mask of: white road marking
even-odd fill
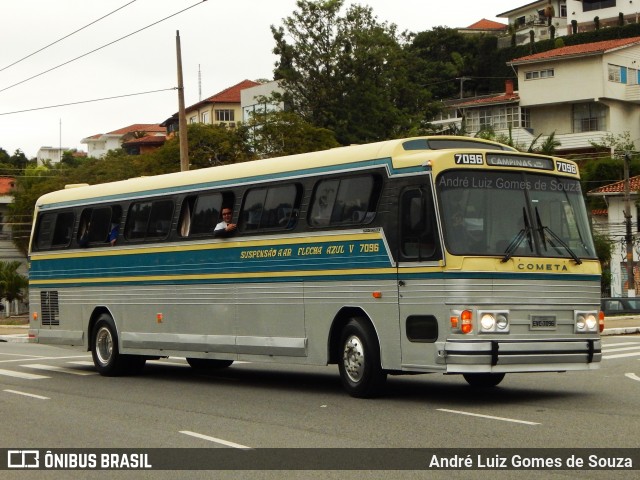
[[[67,363],[75,365],[86,366],[93,366],[95,365],[93,361],[70,361],[72,362],[67,362]]]
[[[624,342],[622,343],[613,343],[609,344],[607,343],[603,343],[603,348],[614,347],[621,346],[636,345],[640,345],[640,342]]]
[[[602,358],[605,359],[611,359],[629,357],[636,356],[640,356],[640,351],[636,351],[638,352],[628,353],[624,353],[612,355],[604,355],[603,353]]]
[[[8,356],[23,357],[36,358],[40,358],[40,356],[35,355],[17,354],[8,353],[0,352],[0,356]]]
[[[636,345],[638,346],[627,347],[617,348],[612,348],[614,349],[608,348],[602,350],[607,352],[607,353],[611,352],[615,352],[633,350],[640,350],[640,345]]]
[[[48,400],[51,398],[47,397],[38,395],[19,391],[7,389],[3,390],[6,392],[15,394],[29,397],[44,400]]]
[[[0,369],[0,375],[2,375],[19,378],[33,380],[39,379],[52,378],[47,376],[22,372]]]
[[[521,420],[502,417],[491,416],[487,415],[473,413],[461,411],[445,409],[436,409],[439,411],[458,414],[471,416],[489,419],[509,422],[516,423],[520,423],[528,425],[540,425],[540,423]]]
[[[77,358],[87,358],[89,355],[76,355],[72,356],[50,357],[43,357],[41,356],[37,357],[33,357],[34,360],[40,360],[38,361],[47,360],[72,359]],[[23,359],[1,360],[0,359],[0,363],[8,363],[23,362],[30,360],[27,358],[21,358]]]
[[[93,371],[86,371],[63,367],[51,365],[35,364],[26,364],[21,366],[24,367],[41,370],[59,372],[82,376],[93,375],[97,375],[97,372]]]
[[[234,448],[246,450],[251,450],[253,448],[239,444],[225,440],[189,431],[180,431],[180,433],[202,439]]]
[[[625,375],[626,377],[640,382],[640,377],[639,377],[633,373],[626,373]]]

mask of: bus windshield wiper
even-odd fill
[[[505,250],[505,254],[500,263],[504,263],[509,260],[525,238],[527,238],[529,248],[532,252],[533,248],[532,241],[532,237],[531,233],[532,231],[525,208],[523,206],[523,212],[524,228],[522,228],[507,247]]]
[[[566,242],[548,227],[542,225],[537,206],[535,209],[536,219],[538,226],[537,230],[540,236],[541,241],[545,250],[547,249],[547,240],[548,238],[549,245],[555,249],[560,254],[562,253],[561,249],[553,242],[555,241],[566,250],[566,251],[576,263],[578,265],[582,264],[582,261]]]

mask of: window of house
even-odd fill
[[[297,184],[290,184],[250,189],[246,194],[240,216],[239,225],[239,231],[270,230],[281,230],[293,228],[297,221],[302,190],[301,186]]]
[[[554,69],[545,69],[541,70],[538,70],[525,72],[525,80],[532,80],[549,78],[553,78],[555,75]]]
[[[526,20],[525,16],[521,16],[516,18],[515,22],[514,22],[516,26],[521,26],[526,24]]]
[[[172,200],[157,200],[153,201],[139,202],[131,204],[127,217],[125,231],[125,238],[128,240],[135,240],[158,239],[166,238],[169,234],[173,212],[174,204]]]
[[[46,213],[40,216],[37,228],[36,237],[36,245],[39,250],[45,250],[55,248],[63,248],[69,245],[71,240],[75,217],[73,212],[63,212],[59,213]]]
[[[201,123],[205,124],[209,123],[209,112],[202,112],[201,115]]]
[[[608,80],[613,82],[622,83],[627,83],[627,69],[626,67],[610,64],[608,66]]]
[[[616,6],[616,0],[582,0],[583,8],[583,12],[597,10]]]
[[[638,71],[637,69],[629,68],[627,72],[627,84],[630,85],[637,85],[638,83]]]
[[[573,129],[574,133],[593,131],[599,131],[606,130],[606,119],[607,107],[598,103],[582,103],[573,105]]]
[[[92,244],[103,245],[107,243],[110,232],[114,229],[119,229],[122,213],[122,208],[118,205],[108,206],[85,208],[81,214],[77,237],[78,244],[82,247],[86,247]]]
[[[363,175],[354,177],[336,178],[319,181],[315,188],[311,205],[308,221],[311,226],[319,227],[333,225],[367,224],[373,220],[381,187],[381,179],[376,175]]]
[[[232,109],[216,109],[215,111],[216,121],[221,122],[231,122],[235,121],[235,111]]]
[[[197,118],[199,118],[195,115],[189,118],[189,122],[190,124],[194,124],[197,123]]]
[[[567,16],[567,5],[565,4],[560,4],[560,17],[562,18],[566,18]]]

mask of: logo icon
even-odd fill
[[[21,468],[25,469],[32,468],[39,468],[40,465],[39,460],[39,456],[40,452],[37,450],[8,450],[7,455],[7,464],[8,468]]]

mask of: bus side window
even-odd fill
[[[433,203],[429,189],[411,187],[402,193],[400,206],[401,254],[405,259],[416,260],[434,260],[440,258],[437,237],[438,239]]]
[[[181,237],[189,237],[207,235],[213,234],[215,227],[221,220],[221,211],[223,206],[233,206],[235,202],[235,197],[233,192],[226,192],[204,193],[186,197],[182,203],[181,213],[178,222],[178,232]]]
[[[311,226],[320,227],[334,225],[342,225],[365,224],[371,222],[375,215],[375,209],[381,188],[381,182],[378,176],[372,175],[363,175],[338,179],[321,180],[317,183],[311,205],[308,221]]]
[[[130,206],[125,229],[125,239],[130,240],[157,239],[162,239],[167,237],[170,230],[174,204],[172,200],[157,200],[150,202],[140,202],[134,203]]]
[[[113,228],[118,228],[122,217],[122,208],[118,205],[93,208],[87,208],[82,211],[77,236],[77,242],[80,247],[86,247],[92,244],[104,245],[108,240],[109,234]]]
[[[53,248],[60,248],[67,247],[70,243],[72,236],[72,232],[75,219],[73,212],[64,212],[62,213],[46,213],[41,216],[38,225],[36,244],[39,250],[47,250]]]
[[[239,223],[240,231],[263,230],[280,230],[291,229],[296,225],[302,189],[299,184],[288,184],[248,190],[245,197]]]

